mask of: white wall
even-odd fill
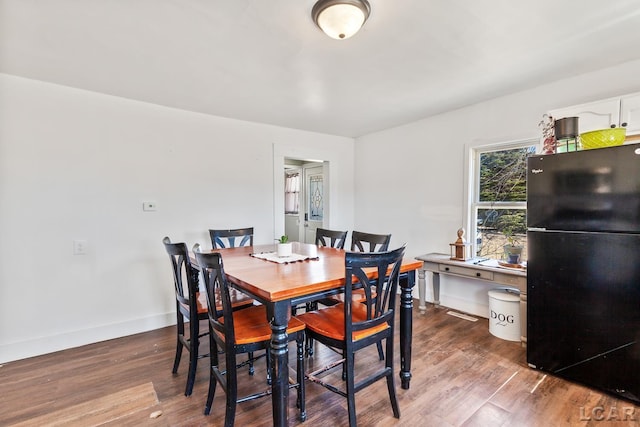
[[[336,169],[344,172],[331,175],[332,223],[342,228],[353,227],[353,139],[344,138],[202,115],[0,74],[0,363],[173,324],[175,307],[169,261],[160,240],[167,234],[173,240],[210,245],[207,229],[255,226],[255,243],[270,243],[284,225],[283,216],[276,218],[274,200],[282,200],[273,170],[282,175],[284,156],[322,155]],[[72,255],[73,239],[87,240],[87,255]],[[157,201],[157,212],[142,212],[142,201]]]
[[[494,100],[359,138],[355,143],[350,139],[201,115],[0,74],[0,363],[164,326],[175,322],[170,268],[160,241],[167,234],[175,241],[208,243],[207,228],[255,226],[257,243],[267,243],[284,229],[284,221],[273,216],[283,196],[272,172],[277,170],[281,180],[285,157],[330,160],[330,228],[393,233],[392,246],[406,242],[409,257],[428,252],[447,252],[463,219],[463,145],[489,141],[497,142],[538,136],[538,123],[544,111],[640,90],[640,60]],[[442,279],[442,304],[480,315],[486,315],[486,291],[472,281]],[[72,256],[72,240],[85,239],[88,243],[88,255]],[[147,200],[158,202],[158,212],[144,213],[141,206]]]
[[[355,228],[363,231],[392,233],[392,247],[407,242],[407,255],[412,256],[432,252],[449,253],[449,243],[455,242],[457,229],[463,226],[464,200],[463,167],[464,145],[485,142],[503,142],[529,138],[540,138],[538,124],[543,114],[548,110],[640,91],[640,60],[623,65],[576,77],[436,116],[395,128],[357,138],[355,152],[356,183]],[[478,281],[442,278],[441,299],[443,305],[483,316],[488,314],[487,286]],[[427,285],[427,297],[432,301],[430,276]]]

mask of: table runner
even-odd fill
[[[276,252],[263,252],[261,253],[252,253],[251,256],[280,264],[284,264],[303,261],[310,260],[318,260],[318,257],[311,257],[307,255],[298,254],[294,253],[290,256],[286,257],[279,257]]]

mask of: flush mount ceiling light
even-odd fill
[[[370,6],[367,0],[319,0],[314,6],[312,10],[312,17],[314,22],[330,37],[340,40],[349,38],[357,33],[369,16],[370,12]]]

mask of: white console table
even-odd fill
[[[425,254],[415,258],[423,262],[422,268],[418,270],[419,309],[422,313],[426,312],[426,288],[425,273],[430,271],[433,275],[433,283],[434,305],[439,307],[440,301],[440,274],[476,279],[490,282],[499,285],[517,288],[520,292],[521,344],[526,345],[527,318],[526,320],[527,289],[526,270],[503,268],[494,260],[476,260],[463,261],[451,260],[449,255],[436,253]]]

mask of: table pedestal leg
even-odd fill
[[[288,302],[277,302],[270,306],[267,311],[272,331],[270,346],[271,363],[270,368],[272,376],[272,390],[273,426],[288,426],[288,335],[286,331],[291,310]]]
[[[400,349],[401,365],[400,376],[402,389],[409,389],[411,376],[412,331],[412,308],[413,304],[412,295],[412,289],[415,284],[415,271],[410,271],[407,275],[407,279],[400,282],[401,286],[400,317]]]

